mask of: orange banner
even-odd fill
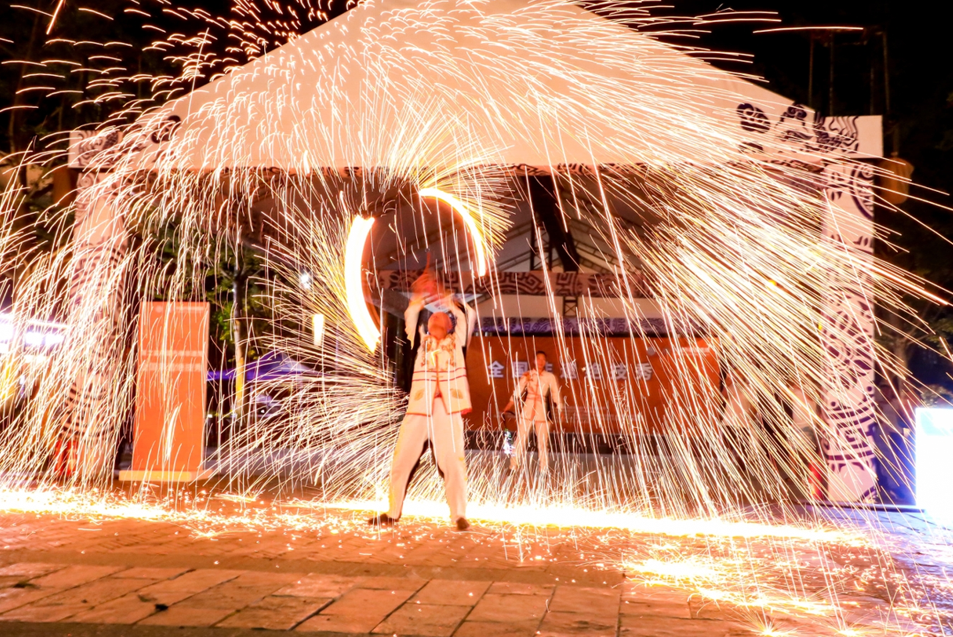
[[[193,479],[201,469],[203,461],[206,394],[207,354],[209,335],[209,307],[207,303],[176,303],[150,302],[143,304],[140,317],[139,344],[139,361],[132,468],[129,479],[156,479],[160,480]]]
[[[512,396],[520,376],[534,364],[536,350],[545,350],[550,364],[549,370],[556,375],[566,407],[565,417],[558,424],[556,431],[582,433],[616,434],[625,432],[654,433],[663,430],[667,410],[680,395],[696,401],[716,400],[719,381],[719,367],[716,349],[703,339],[689,338],[636,338],[618,337],[596,338],[516,337],[475,337],[467,350],[467,364],[473,408],[468,420],[471,429],[501,429],[500,411]]]

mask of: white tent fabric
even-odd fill
[[[791,117],[791,101],[626,26],[598,16],[566,0],[369,0],[334,20],[142,118],[137,164],[175,170],[215,170],[238,167],[275,167],[301,174],[325,168],[487,163],[532,166],[676,163],[690,161],[718,164],[739,159],[739,134],[757,138],[757,146],[770,155],[785,151],[791,141],[815,137],[807,110],[800,109]],[[879,122],[870,124],[875,139],[879,134]]]
[[[277,169],[300,174],[357,167],[411,173],[418,167],[448,173],[482,164],[543,168],[621,164],[663,166],[674,186],[695,195],[684,217],[717,221],[733,236],[734,216],[744,218],[769,248],[745,261],[744,270],[773,276],[775,270],[821,276],[825,268],[804,268],[800,243],[779,250],[784,234],[774,234],[748,203],[761,197],[782,212],[801,204],[800,190],[776,179],[751,157],[834,164],[819,179],[830,201],[822,220],[831,268],[821,323],[831,381],[824,399],[825,415],[837,431],[824,443],[832,478],[832,497],[859,501],[873,492],[872,451],[868,438],[873,377],[871,279],[857,276],[872,255],[871,169],[858,163],[837,167],[838,156],[877,157],[881,150],[879,118],[819,118],[773,93],[626,26],[598,17],[565,0],[367,0],[345,15],[141,118],[122,138],[116,130],[74,138],[72,166],[115,167],[120,175],[108,188],[127,188],[121,176],[142,169],[191,172],[240,168]],[[652,268],[677,291],[687,290],[683,304],[708,293],[703,307],[719,304],[725,333],[746,319],[724,309],[740,295],[723,291],[715,277],[693,275],[680,257],[691,253],[670,241]],[[91,218],[77,214],[79,246],[107,265],[118,261],[101,251],[124,240],[124,215],[105,205]],[[798,326],[804,314],[792,303],[774,324]],[[87,309],[103,303],[97,288],[80,293]],[[82,233],[91,224],[104,229],[95,245]],[[783,334],[763,341],[772,347],[787,342]],[[681,276],[699,285],[691,290],[676,278]],[[701,235],[702,255],[711,232]],[[123,205],[136,204],[131,189]]]

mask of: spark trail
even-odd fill
[[[331,7],[299,1],[282,5],[241,1],[230,18],[183,7],[167,7],[162,21],[135,3],[127,11],[159,34],[152,46],[177,66],[178,74],[150,76],[124,69],[121,54],[84,88],[84,97],[111,110],[87,138],[87,183],[75,205],[45,212],[63,248],[41,255],[18,249],[25,237],[15,190],[4,193],[0,271],[15,271],[12,315],[66,322],[68,341],[34,372],[35,396],[7,427],[0,443],[0,464],[10,493],[26,479],[47,488],[58,480],[81,491],[106,485],[112,455],[133,400],[137,299],[204,300],[210,265],[250,248],[264,264],[253,278],[275,320],[245,345],[283,353],[313,371],[290,388],[263,381],[255,390],[284,396],[271,418],[244,418],[211,458],[229,489],[242,496],[318,485],[321,503],[354,506],[381,500],[403,401],[381,349],[370,351],[349,310],[345,250],[356,216],[375,217],[405,251],[385,264],[371,246],[361,260],[369,271],[413,258],[413,245],[430,241],[445,269],[476,270],[484,253],[491,289],[500,279],[495,264],[526,194],[529,176],[549,175],[565,227],[583,228],[605,255],[627,319],[638,327],[645,286],[672,336],[702,334],[718,347],[718,359],[744,381],[741,391],[783,435],[749,427],[741,440],[726,438],[718,385],[698,378],[702,360],[688,347],[673,354],[674,378],[662,423],[664,436],[650,438],[640,426],[638,379],[619,381],[615,391],[625,455],[558,456],[550,489],[520,479],[494,454],[474,455],[470,462],[470,499],[498,524],[508,514],[528,523],[567,519],[559,511],[686,520],[717,526],[726,518],[772,523],[761,504],[771,503],[796,524],[790,483],[805,484],[806,460],[818,456],[811,438],[789,424],[786,408],[802,409],[821,440],[836,432],[813,408],[833,382],[821,335],[831,279],[844,276],[918,330],[924,327],[902,300],[906,294],[945,303],[945,292],[882,261],[860,260],[853,246],[820,237],[833,208],[820,172],[834,161],[871,172],[870,165],[819,146],[794,148],[786,132],[739,126],[736,109],[746,76],[724,72],[705,62],[720,54],[662,41],[685,30],[684,21],[665,22],[646,4],[589,3],[593,13],[568,2],[362,2],[329,24],[336,28],[300,32],[325,20]],[[597,323],[581,321],[586,363],[612,364]],[[639,570],[676,577],[691,571],[662,555],[639,560]],[[470,212],[469,223],[453,217],[425,194],[439,191]],[[410,496],[418,502],[440,500],[438,480],[416,482]],[[594,410],[602,397],[581,382],[570,400]],[[66,150],[62,139],[26,161],[56,163]],[[865,338],[886,372],[900,371],[900,362]],[[309,328],[312,315],[324,316],[325,336],[317,345]],[[781,112],[788,107],[765,90],[762,98]],[[45,59],[39,66],[61,73],[64,62]],[[57,34],[69,2],[48,25]],[[133,83],[150,87],[143,98],[127,91]],[[550,290],[550,316],[563,319]],[[493,303],[483,305],[494,318],[506,318]],[[708,587],[719,570],[702,570]],[[123,43],[109,41],[102,50],[123,50]]]

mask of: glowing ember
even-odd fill
[[[321,9],[299,1],[295,20],[263,20],[267,2],[240,1],[234,19],[163,5],[182,21],[175,33],[164,33],[143,4],[131,2],[127,14],[158,33],[152,48],[180,64],[177,76],[146,76],[106,53],[84,94],[90,103],[114,107],[101,127],[82,133],[84,172],[77,202],[39,215],[56,236],[48,253],[21,250],[29,234],[16,185],[0,193],[0,272],[16,272],[0,395],[16,392],[18,377],[30,377],[30,399],[0,433],[0,511],[165,520],[210,536],[238,528],[305,531],[330,523],[357,534],[362,512],[379,507],[404,399],[384,354],[381,328],[367,308],[365,269],[410,268],[431,248],[445,271],[467,271],[499,290],[505,243],[573,230],[591,244],[583,265],[611,277],[628,337],[642,338],[646,310],[673,337],[704,337],[737,382],[727,400],[756,406],[765,425],[725,419],[719,384],[706,379],[698,347],[674,345],[665,356],[673,382],[649,432],[641,376],[616,377],[609,399],[595,391],[595,370],[613,370],[599,321],[606,306],[583,294],[578,298],[582,372],[571,398],[578,413],[593,413],[590,441],[609,440],[624,452],[601,455],[558,453],[549,479],[514,474],[494,449],[470,455],[471,518],[501,533],[543,533],[551,525],[569,545],[577,532],[646,537],[642,554],[625,554],[604,541],[605,560],[637,580],[681,585],[747,613],[764,635],[798,634],[764,619],[767,610],[824,620],[829,631],[857,635],[843,583],[898,586],[889,617],[937,625],[946,620],[878,547],[889,543],[879,531],[796,522],[820,458],[813,436],[828,442],[845,439],[837,420],[858,420],[857,412],[820,415],[817,404],[844,403],[875,419],[867,394],[843,383],[848,371],[897,370],[899,363],[851,313],[823,310],[846,299],[869,308],[873,292],[884,311],[915,322],[904,296],[947,302],[929,283],[868,255],[841,235],[853,229],[837,200],[868,203],[869,189],[844,190],[845,174],[869,184],[877,170],[825,139],[797,146],[814,114],[704,62],[707,52],[663,43],[660,18],[645,7],[595,2],[612,20],[559,0],[400,3],[360,2],[346,15],[308,34],[296,33],[301,24],[321,21]],[[127,498],[109,491],[114,455],[136,394],[134,298],[204,300],[211,265],[252,246],[262,263],[256,302],[273,312],[274,323],[246,338],[248,349],[279,352],[309,371],[293,381],[260,380],[254,392],[276,397],[267,417],[238,416],[208,462],[220,475],[214,503],[238,509],[221,513],[196,494],[157,499],[147,483]],[[408,516],[444,518],[437,473],[425,458],[424,478],[412,485]],[[554,226],[542,228],[533,209],[521,229],[513,221],[531,205],[531,183],[543,183],[554,192]],[[62,346],[39,350],[19,336],[37,319],[65,325]],[[835,564],[827,557],[853,551],[884,560],[877,567]],[[513,312],[497,298],[479,298],[484,312],[504,325]],[[21,170],[62,160],[63,146],[25,157]],[[851,335],[850,351],[838,351],[823,340],[838,327]],[[557,327],[565,317],[548,282],[544,304]],[[451,224],[420,200],[434,197],[455,211]],[[66,30],[58,1],[46,32]],[[66,78],[69,64],[29,62]],[[384,232],[392,234],[393,254],[374,252]],[[54,94],[47,77],[22,90]],[[868,472],[872,455],[840,464]],[[262,509],[259,494],[274,491],[280,496]],[[950,585],[945,575],[931,583],[931,594]],[[772,115],[748,104],[753,94]],[[382,309],[391,301],[369,290]],[[306,487],[321,495],[295,499]],[[318,509],[338,516],[314,521]],[[612,423],[602,402],[614,402]],[[128,43],[107,42],[107,53]]]

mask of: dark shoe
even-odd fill
[[[457,519],[455,523],[458,531],[467,531],[470,527],[470,523],[463,517]]]
[[[397,525],[397,519],[391,518],[387,513],[381,513],[370,518],[367,522],[369,525],[383,527],[389,527]]]

